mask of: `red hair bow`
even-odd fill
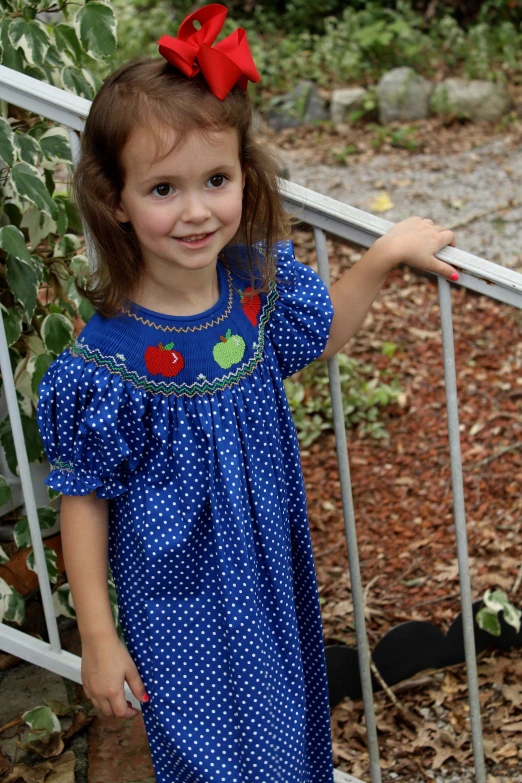
[[[165,35],[158,41],[159,53],[186,76],[191,78],[201,71],[213,94],[221,100],[225,98],[237,83],[246,91],[248,80],[259,83],[260,77],[251,54],[245,29],[239,28],[213,47],[212,45],[222,28],[228,12],[227,8],[220,4],[211,4],[203,7],[186,17],[180,26],[177,38]],[[194,25],[194,20],[201,24],[198,30]]]

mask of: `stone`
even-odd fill
[[[364,88],[358,87],[352,88],[333,89],[330,105],[330,119],[335,124],[343,123],[348,120],[351,113],[355,111],[364,111],[364,101],[368,93]]]
[[[291,92],[271,100],[270,109],[267,115],[267,125],[276,130],[292,127],[298,127],[304,124],[327,120],[329,116],[326,106],[326,102],[319,94],[313,81],[301,80]]]
[[[428,117],[430,109],[429,102],[433,86],[430,82],[419,75],[412,69],[408,67],[393,68],[382,77],[377,87],[377,91],[379,102],[379,118],[381,123],[385,124],[396,121],[412,121]]]
[[[498,120],[510,111],[514,106],[512,97],[504,84],[480,80],[468,80],[456,78],[448,78],[436,86],[431,97],[431,109],[434,114],[446,115],[451,114],[474,121],[491,121]]]
[[[155,779],[151,756],[141,712],[133,718],[106,717],[100,711],[96,710],[97,719],[91,724],[89,731],[88,772],[88,783],[150,783],[154,783]]]

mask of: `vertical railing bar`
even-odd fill
[[[50,647],[53,652],[61,652],[61,646],[46,562],[29,464],[14,381],[2,312],[0,312],[0,366],[17,460],[25,505],[28,519],[32,545],[34,553],[36,571],[39,582]]]
[[[476,783],[486,783],[478,683],[471,587],[469,566],[461,454],[454,344],[450,285],[445,279],[438,277],[447,409],[454,513],[459,573],[464,643],[469,696],[473,751],[475,765]]]
[[[93,272],[97,265],[97,259],[95,247],[89,230],[82,217],[81,219],[90,271]],[[81,157],[81,145],[80,140],[75,130],[69,127],[67,127],[72,157],[73,166],[75,169]]]
[[[371,677],[369,647],[367,637],[364,610],[364,597],[362,588],[350,473],[340,378],[337,356],[328,360],[328,366],[336,443],[339,467],[341,490],[349,563],[360,674],[363,696],[372,783],[382,783]],[[328,257],[325,233],[314,225],[314,232],[319,274],[324,283],[329,286],[330,280]]]

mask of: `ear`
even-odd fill
[[[120,201],[113,210],[114,216],[118,222],[123,223],[129,222],[129,218]]]
[[[242,174],[242,189],[244,189],[246,180],[246,176],[248,172],[249,168],[249,166],[247,166],[243,169]]]

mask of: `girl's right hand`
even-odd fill
[[[83,687],[86,695],[92,702],[94,706],[106,716],[124,718],[135,717],[140,711],[131,706],[131,702],[125,700],[124,687],[125,680],[131,691],[138,701],[143,702],[146,691],[134,662],[125,646],[116,635],[110,637],[82,642],[82,660],[81,673]]]

